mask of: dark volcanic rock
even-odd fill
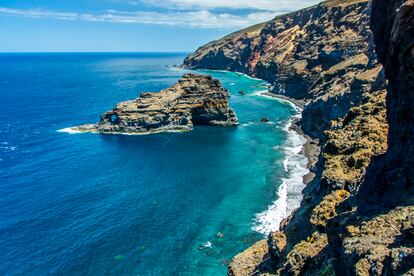
[[[369,26],[370,5],[368,0],[330,0],[315,6],[285,15],[281,15],[270,21],[239,31],[201,47],[185,59],[184,66],[191,68],[202,68],[231,70],[240,72],[269,81],[273,85],[272,92],[282,94],[296,99],[307,100],[301,127],[312,137],[323,139],[323,131],[328,128],[331,120],[343,117],[351,107],[358,105],[362,102],[364,93],[369,93],[373,90],[379,90],[381,82],[381,67],[377,63],[372,35]]]
[[[235,33],[203,46],[185,60],[184,65],[193,68],[227,69],[241,72],[264,79],[272,83],[274,92],[306,101],[301,126],[305,133],[320,139],[322,150],[318,163],[312,169],[316,176],[303,191],[304,196],[300,207],[281,223],[279,231],[270,234],[266,242],[261,241],[234,257],[228,272],[232,275],[414,275],[414,135],[414,0],[373,0],[371,19],[371,3],[367,0],[330,0],[312,7],[286,15],[278,16],[273,20]],[[384,68],[377,61],[375,49]]]
[[[394,0],[386,1],[374,0],[373,5],[371,25],[375,36],[376,48],[380,60],[384,65],[386,77],[389,81],[386,107],[389,126],[388,141],[388,149],[386,153],[375,158],[369,166],[363,183],[357,196],[358,202],[358,211],[355,216],[348,216],[346,225],[343,220],[337,220],[337,227],[333,227],[331,235],[338,245],[338,254],[342,259],[349,275],[353,272],[350,268],[354,267],[356,272],[362,275],[414,275],[414,148],[413,144],[414,136],[414,122],[413,118],[414,102],[414,0]]]
[[[389,148],[386,154],[380,158],[376,159],[367,174],[367,182],[362,186],[361,201],[366,202],[391,201],[400,204],[407,201],[414,205],[414,119],[413,115],[414,107],[414,0],[391,0],[386,2],[380,1],[374,1],[371,25],[374,32],[378,55],[385,68],[386,77],[389,81],[389,93],[387,97],[387,114],[390,127],[388,139]]]
[[[72,128],[73,130],[83,132],[94,132],[106,134],[144,134],[171,131],[188,131],[192,130],[194,125],[237,126],[238,121],[234,111],[229,108],[228,102],[229,94],[227,90],[223,88],[218,80],[214,79],[210,76],[191,74],[186,74],[174,85],[166,89],[159,92],[142,92],[140,98],[133,100],[119,103],[113,110],[103,114],[99,123],[91,125],[85,125]]]
[[[322,152],[319,161],[312,169],[317,177],[303,190],[304,198],[300,207],[281,223],[280,231],[269,234],[267,245],[262,240],[235,257],[229,267],[229,275],[257,275],[261,274],[294,275],[414,275],[414,148],[411,144],[414,139],[414,48],[414,0],[374,1],[371,20],[371,5],[368,0],[329,0],[313,7],[278,17],[264,24],[254,26],[203,46],[185,60],[186,67],[234,70],[267,80],[273,84],[273,92],[306,101],[301,126],[305,133],[321,140]],[[376,56],[374,37],[380,61],[385,65],[385,73]],[[389,79],[389,87],[385,87],[385,79]],[[375,35],[370,32],[370,21]],[[390,127],[388,132],[387,114]]]

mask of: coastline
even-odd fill
[[[315,177],[315,173],[310,169],[317,163],[321,149],[318,144],[318,140],[312,138],[304,133],[302,129],[297,125],[298,119],[297,119],[292,122],[290,129],[294,131],[298,134],[306,139],[306,142],[303,146],[302,151],[302,155],[304,155],[308,161],[307,168],[311,171],[303,177],[303,183],[306,185],[312,181]],[[270,97],[288,102],[299,108],[302,111],[307,101],[295,99],[284,95],[274,93],[267,91],[259,94],[266,97]],[[204,69],[198,69],[194,71],[203,70],[221,72],[231,72],[239,74],[255,80],[260,80],[269,85],[271,84],[268,81],[258,78],[253,77],[247,74],[235,71],[224,70]],[[176,66],[175,68],[185,70],[189,70],[184,66]]]
[[[303,177],[303,181],[305,185],[309,184],[314,178],[316,175],[312,170],[312,169],[316,164],[318,160],[319,156],[321,152],[321,148],[318,144],[318,140],[314,139],[313,139],[308,135],[306,135],[302,129],[297,125],[297,121],[292,123],[291,129],[306,139],[306,143],[303,146],[302,150],[302,154],[307,158],[308,162],[307,168],[309,169],[309,173],[307,174]]]
[[[306,139],[306,143],[303,146],[301,153],[305,156],[308,161],[307,168],[311,171],[303,177],[303,181],[305,185],[309,184],[315,177],[315,173],[311,169],[317,162],[321,149],[316,139],[312,139],[310,136],[306,135],[302,129],[297,125],[299,119],[295,119],[292,123],[290,130],[294,131],[298,134]],[[283,95],[277,94],[270,92],[264,92],[260,94],[262,95],[275,98],[281,100],[287,101],[294,105],[298,107],[302,110],[306,104],[304,100],[299,100]]]
[[[297,124],[301,118],[303,109],[307,101],[296,99],[283,95],[273,93],[269,91],[257,93],[264,97],[268,97],[283,101],[289,102],[291,105],[299,111],[297,115],[293,117],[288,127],[287,132],[292,131],[301,137],[305,140],[300,151],[297,154],[304,156],[307,161],[306,169],[309,171],[301,177],[304,187],[300,192],[302,196],[301,200],[298,202],[302,201],[303,196],[302,192],[305,187],[313,180],[316,175],[312,169],[317,162],[322,148],[318,145],[318,141],[305,134],[298,124]],[[269,209],[261,213],[256,214],[256,221],[262,226],[254,226],[253,229],[259,233],[263,233],[263,230],[266,226],[262,223],[269,220],[265,218],[273,217],[275,213],[279,212],[278,208],[286,209],[287,206],[280,206],[286,204],[277,202],[283,198],[286,202],[287,191],[289,187],[285,182],[290,180],[294,180],[294,176],[290,176],[293,178],[284,179],[282,184],[277,193],[278,197],[274,203],[268,207]],[[249,74],[241,73],[236,71],[222,70],[198,69],[196,70],[202,70],[224,72],[231,72],[248,77],[249,78],[263,81],[265,84],[270,84],[265,80],[247,75]],[[289,216],[293,210],[289,210],[285,215],[284,219]],[[178,67],[181,69],[188,69],[184,67]],[[265,219],[259,219],[264,215]],[[272,218],[273,221],[276,218]]]
[[[317,141],[305,134],[298,124],[302,116],[302,113],[305,102],[290,98],[283,95],[278,95],[268,92],[263,92],[256,94],[258,95],[289,103],[297,112],[293,115],[284,129],[287,132],[288,138],[287,142],[283,150],[286,156],[283,165],[288,176],[281,179],[282,182],[278,189],[275,201],[263,212],[256,214],[256,224],[252,229],[267,236],[270,232],[278,230],[282,221],[291,215],[294,210],[298,208],[303,198],[303,191],[306,187],[314,178],[315,174],[312,170],[313,166],[317,163],[320,151]]]
[[[308,161],[307,168],[311,171],[303,177],[303,183],[306,185],[312,181],[315,177],[315,173],[311,169],[317,162],[321,151],[321,147],[319,145],[318,140],[312,138],[304,133],[302,129],[297,125],[298,119],[297,119],[292,122],[290,129],[294,131],[298,134],[306,139],[306,141],[302,149],[301,153],[305,156]],[[289,97],[281,94],[276,94],[269,91],[265,92],[261,92],[260,95],[277,99],[289,102],[302,111],[306,103],[306,100],[300,100]],[[248,75],[248,74],[235,71],[224,70],[214,69],[199,69],[193,70],[181,65],[171,67],[182,70],[205,71],[226,72],[230,72],[245,76],[251,79],[259,80],[264,82],[265,84],[270,85],[268,81]]]
[[[409,152],[409,137],[410,120],[406,118],[411,106],[408,83],[413,71],[409,59],[414,57],[408,54],[413,48],[412,36],[406,34],[412,31],[414,3],[405,0],[384,4],[379,1],[337,1],[331,0],[272,19],[263,26],[251,26],[204,45],[186,58],[184,65],[195,68],[206,66],[238,70],[267,79],[271,82],[274,89],[264,95],[292,102],[286,95],[295,98],[304,99],[302,117],[289,125],[288,138],[301,135],[303,166],[307,158],[310,173],[303,177],[302,200],[299,208],[265,239],[256,243],[234,257],[228,268],[228,275],[257,275],[261,274],[302,275],[384,274],[388,273],[403,274],[413,271],[414,263],[412,259],[405,259],[411,252],[411,236],[406,234],[410,225],[414,225],[413,217],[405,215],[413,212],[411,178],[412,158]],[[301,33],[291,39],[286,39],[286,33],[297,33],[296,21],[302,21]],[[345,17],[348,24],[342,24]]]
[[[140,136],[157,134],[166,133],[183,133],[192,131],[192,129],[163,129],[141,132],[119,132],[111,131],[103,132],[95,129],[94,125],[80,125],[82,126],[69,127],[61,129],[56,130],[61,133],[76,134],[89,134],[110,135],[135,136]],[[90,128],[83,128],[81,127],[86,126]]]
[[[297,111],[297,114],[292,116],[289,123],[286,127],[289,137],[294,140],[294,145],[287,145],[287,158],[283,161],[285,169],[290,175],[286,178],[282,179],[283,183],[278,192],[277,197],[269,209],[255,215],[260,226],[255,225],[253,229],[260,233],[266,233],[270,230],[279,228],[279,221],[288,217],[293,209],[291,208],[296,208],[296,201],[300,202],[303,197],[302,192],[306,185],[312,181],[315,176],[311,169],[318,159],[320,148],[315,141],[305,134],[297,124],[301,117],[303,109],[305,105],[305,101],[296,99],[262,90],[257,95],[287,102]],[[187,129],[161,129],[153,131],[135,133],[129,132],[125,133],[121,132],[99,132],[92,124],[59,129],[58,132],[65,132],[71,134],[88,133],[110,135],[145,135],[161,133],[177,133],[191,131]],[[293,191],[295,204],[287,204],[287,195],[292,196]],[[238,73],[251,79],[259,80],[267,83],[266,81],[258,78],[251,77],[246,74]],[[232,72],[224,70],[207,70],[209,71]],[[294,173],[292,173],[292,166],[296,168]],[[303,157],[298,159],[298,154]]]
[[[305,105],[305,101],[292,98],[289,97],[284,95],[272,93],[273,92],[263,92],[262,95],[271,97],[290,102],[302,109],[303,109]]]
[[[305,134],[302,135],[306,138],[306,143],[303,147],[303,154],[308,160],[308,165],[309,173],[303,177],[303,181],[305,185],[309,184],[313,180],[316,175],[311,169],[317,162],[321,151],[320,147],[314,139]]]

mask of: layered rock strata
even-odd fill
[[[202,47],[188,57],[184,63],[187,67],[235,70],[273,82],[272,92],[307,101],[300,124],[305,133],[320,140],[321,152],[317,163],[312,169],[316,177],[304,188],[301,206],[282,222],[279,231],[270,233],[267,239],[258,242],[234,258],[227,271],[232,275],[414,275],[414,163],[412,142],[414,138],[413,114],[414,102],[414,0],[373,1],[371,14],[371,3],[367,0],[330,0],[304,10],[277,17],[273,20],[235,33]],[[377,60],[376,51],[386,71]]]
[[[238,122],[235,112],[229,108],[229,92],[221,86],[220,82],[207,75],[185,74],[177,83],[170,87],[159,92],[143,92],[138,99],[118,103],[114,109],[103,114],[99,123],[88,125],[84,125],[72,128],[73,131],[88,132],[93,132],[105,134],[145,134],[163,132],[175,132],[191,131],[194,125],[237,126]]]
[[[361,103],[363,93],[379,89],[382,83],[381,67],[377,63],[372,35],[369,26],[370,5],[368,0],[330,0],[315,6],[285,15],[281,15],[270,21],[239,31],[201,47],[193,54],[189,55],[184,62],[184,66],[195,69],[200,68],[229,70],[241,72],[269,81],[273,86],[271,90],[275,93],[284,95],[297,99],[306,99],[308,103],[305,107],[302,126],[311,137],[323,139],[323,131],[328,128],[331,120],[340,118],[346,115],[350,107],[355,106]]]

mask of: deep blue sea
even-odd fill
[[[106,274],[131,275],[226,275],[228,261],[237,253],[264,237],[299,201],[306,161],[299,153],[303,140],[288,129],[290,121],[299,112],[291,104],[259,95],[266,90],[266,83],[230,72],[198,71],[211,74],[222,81],[223,85],[231,91],[231,106],[235,109],[241,124],[238,128],[196,127],[193,132],[162,134],[143,136],[106,136],[94,134],[67,134],[57,130],[81,124],[98,122],[100,114],[113,108],[117,102],[135,98],[143,91],[158,91],[172,85],[185,71],[171,66],[182,62],[185,54],[0,54],[0,275],[99,275]],[[261,123],[261,117],[268,117],[271,123]],[[239,90],[246,91],[247,96],[238,95]],[[216,237],[220,231],[225,237]]]

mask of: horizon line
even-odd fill
[[[83,53],[87,54],[100,53],[131,53],[129,54],[138,53],[149,53],[147,54],[156,53],[177,54],[185,54],[192,53],[192,51],[26,51],[20,51],[16,52],[8,51],[0,51],[0,54],[61,54],[71,54],[71,53],[75,54],[79,54]]]

